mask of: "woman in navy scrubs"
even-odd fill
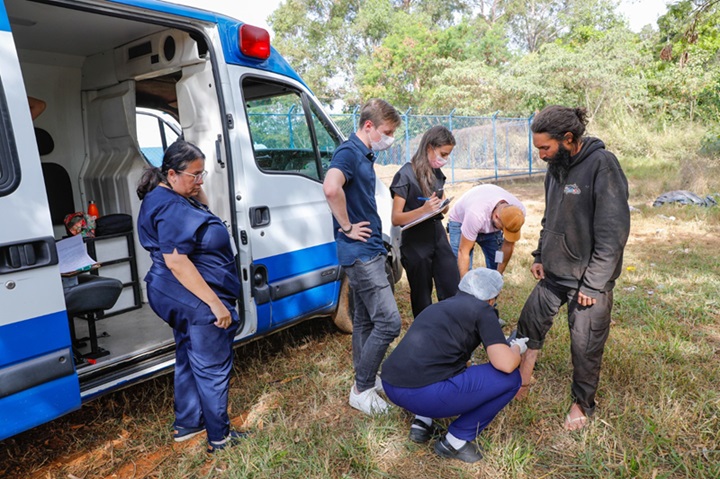
[[[174,441],[181,442],[206,430],[209,444],[208,453],[227,447],[243,437],[243,433],[231,431],[227,410],[229,383],[233,354],[232,343],[240,322],[235,307],[241,289],[230,236],[223,222],[209,210],[207,197],[202,187],[205,171],[205,156],[196,146],[179,139],[167,149],[160,168],[151,168],[143,175],[137,190],[142,203],[138,219],[139,242],[151,254],[153,265],[145,278],[149,303],[154,312],[173,328],[176,345]]]
[[[408,436],[413,442],[423,443],[441,434],[441,429],[432,419],[458,416],[449,426],[447,434],[438,438],[434,445],[435,452],[442,457],[473,463],[482,459],[482,454],[474,440],[496,416],[513,398],[522,385],[518,368],[522,355],[527,349],[527,338],[514,339],[508,344],[500,326],[494,304],[503,286],[503,277],[498,271],[478,267],[468,272],[460,281],[458,293],[453,297],[430,306],[417,317],[400,342],[383,364],[381,377],[385,393],[393,403],[416,414]],[[485,347],[489,363],[467,367],[475,349],[481,344]]]
[[[460,279],[457,262],[449,243],[445,229],[441,221],[443,216],[439,214],[405,230],[402,234],[401,258],[409,283],[413,316],[417,317],[423,309],[432,304],[433,280],[437,291],[438,301],[454,296],[457,292]],[[445,177],[440,168],[446,164],[456,142],[451,132],[443,126],[436,126],[429,129],[423,136],[419,146],[410,163],[406,163],[396,174],[390,187],[393,198],[392,223],[398,226],[406,225],[428,213],[435,211],[441,204],[445,196],[444,191]]]

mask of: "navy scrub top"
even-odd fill
[[[172,254],[176,248],[179,254],[187,255],[211,289],[226,303],[233,307],[240,294],[241,287],[229,234],[223,222],[206,207],[195,200],[189,200],[169,189],[158,186],[146,195],[142,202],[138,220],[138,234],[141,245],[150,252],[153,261],[153,265],[145,278],[148,285],[155,283],[167,293],[178,298],[192,294],[176,279],[165,263],[163,254]]]

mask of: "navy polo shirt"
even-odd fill
[[[340,226],[337,220],[333,217],[339,264],[345,266],[350,266],[358,259],[365,263],[379,254],[387,254],[382,239],[382,226],[375,199],[375,191],[376,177],[374,169],[375,154],[353,132],[349,139],[341,144],[334,152],[330,167],[340,170],[345,178],[344,190],[349,221],[354,224],[363,221],[369,221],[372,233],[367,242],[357,241],[349,238],[338,230]]]
[[[382,364],[382,379],[395,387],[418,388],[449,379],[463,372],[474,350],[482,343],[485,348],[494,344],[505,343],[505,337],[499,324],[497,314],[493,307],[469,294],[459,291],[455,296],[433,304],[424,309],[415,319],[398,345]]]
[[[234,305],[240,294],[241,286],[228,231],[223,222],[198,202],[193,203],[170,189],[158,186],[146,195],[142,202],[138,218],[138,236],[141,245],[150,252],[153,264],[145,279],[148,284],[153,284],[180,301],[185,297],[195,297],[175,277],[165,263],[163,254],[170,254],[176,250],[180,254],[188,256],[210,288],[227,304]]]

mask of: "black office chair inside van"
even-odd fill
[[[73,348],[82,347],[82,342],[89,339],[91,347],[90,353],[76,355],[83,359],[95,359],[111,354],[106,350],[99,347],[95,321],[102,319],[105,311],[113,307],[117,301],[123,289],[123,283],[117,279],[97,276],[89,274],[81,274],[77,276],[78,284],[64,289],[66,307],[70,324],[70,328]],[[76,335],[74,318],[79,318],[88,321],[88,337],[78,339]],[[108,336],[104,332],[102,336]]]

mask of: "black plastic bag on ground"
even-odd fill
[[[664,204],[675,203],[682,205],[693,205],[709,207],[717,205],[717,202],[712,195],[702,198],[694,193],[686,190],[677,190],[661,194],[653,203],[652,207],[657,207]]]

